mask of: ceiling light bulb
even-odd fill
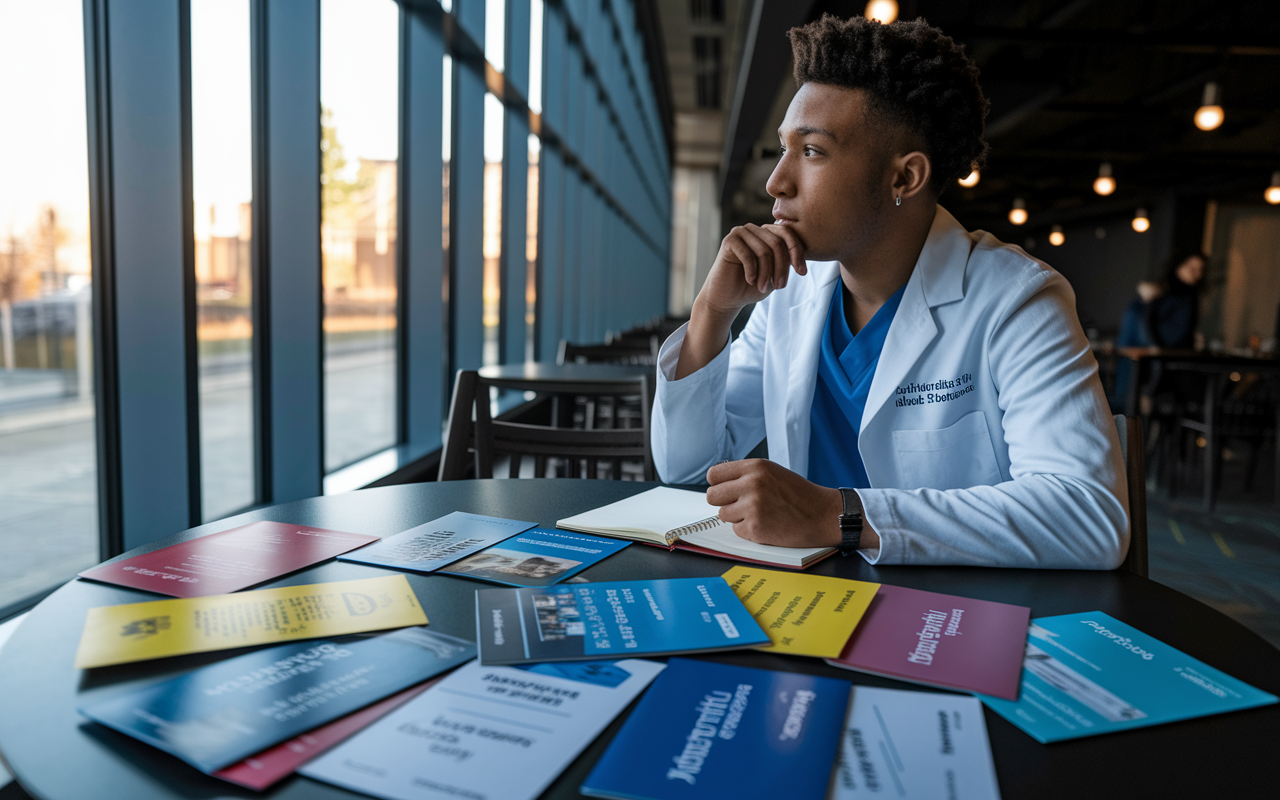
[[[1194,122],[1199,129],[1206,131],[1210,131],[1219,127],[1224,120],[1224,112],[1220,103],[1218,85],[1214,82],[1210,82],[1205,85],[1204,93],[1202,99],[1202,104],[1195,113]]]
[[[1116,188],[1116,183],[1112,176],[1112,171],[1111,164],[1107,162],[1103,162],[1100,166],[1098,176],[1093,183],[1093,189],[1098,195],[1105,196],[1112,194]]]
[[[867,5],[864,12],[864,16],[869,20],[874,20],[884,24],[889,24],[897,19],[899,12],[898,3],[894,0],[871,0]]]
[[[1064,234],[1061,225],[1053,225],[1048,238],[1049,242],[1054,246],[1061,246],[1065,240]]]
[[[980,174],[979,170],[975,168],[965,177],[958,180],[959,185],[968,188],[975,186],[980,182]]]
[[[1011,223],[1015,225],[1022,225],[1028,220],[1028,213],[1023,198],[1016,198],[1013,202],[1013,206],[1009,213],[1008,218]]]
[[[1136,212],[1131,224],[1134,231],[1141,233],[1146,232],[1150,227],[1150,223],[1145,209],[1139,208]]]
[[[1264,197],[1269,204],[1276,205],[1280,205],[1280,170],[1273,173],[1271,184],[1264,193]]]

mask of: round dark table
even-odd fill
[[[240,651],[203,654],[83,671],[71,667],[88,607],[158,599],[154,594],[74,580],[37,605],[0,653],[0,749],[24,788],[35,797],[71,800],[244,797],[263,796],[206,776],[173,757],[80,717],[76,705],[95,697],[220,660]],[[985,716],[1004,800],[1026,798],[1273,797],[1280,780],[1280,763],[1273,751],[1280,738],[1280,705],[1042,746],[990,710]],[[1043,571],[970,568],[872,567],[858,557],[832,557],[814,567],[811,572],[900,585],[1028,606],[1036,617],[1099,609],[1267,692],[1280,693],[1280,651],[1226,616],[1165,586],[1126,572]],[[656,484],[558,479],[554,480],[489,480],[415,484],[372,489],[260,509],[186,531],[135,551],[131,555],[258,520],[270,520],[387,536],[457,510],[528,520],[550,527],[559,519],[633,494]],[[731,561],[635,544],[582,574],[591,581],[720,575],[732,565]],[[480,584],[459,577],[408,575],[434,630],[474,640],[474,591]],[[731,663],[842,678],[862,685],[920,688],[832,668],[817,659],[741,651],[700,657]],[[545,798],[578,798],[577,788],[618,729],[625,713],[552,785]],[[378,576],[388,571],[369,566],[330,561],[267,585],[277,586]],[[350,798],[358,795],[294,775],[264,795],[275,798]]]

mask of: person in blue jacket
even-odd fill
[[[989,565],[1110,569],[1122,562],[1128,545],[1127,489],[1117,433],[1067,281],[1049,266],[981,231],[969,232],[937,202],[945,189],[983,164],[986,108],[976,67],[960,46],[921,19],[891,23],[828,17],[790,31],[798,89],[779,131],[781,155],[766,188],[775,199],[773,224],[737,226],[725,238],[685,325],[665,342],[659,355],[652,436],[655,465],[668,483],[709,482],[708,499],[745,539],[782,546],[838,546],[876,563]],[[755,303],[744,331],[731,343],[730,325],[741,309]],[[769,459],[743,459],[765,437]]]

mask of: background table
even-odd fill
[[[203,775],[175,758],[84,719],[75,710],[81,702],[228,657],[236,650],[83,671],[71,667],[88,607],[154,599],[157,595],[75,580],[51,595],[30,614],[0,655],[0,749],[22,783],[36,797],[80,800],[231,797],[348,798],[359,795],[294,776],[263,796]],[[1280,706],[1269,707],[1044,746],[988,710],[986,717],[1003,798],[1170,797],[1273,797],[1280,782],[1280,760],[1275,757]],[[872,567],[856,556],[834,556],[811,569],[814,573],[881,582],[1030,606],[1035,617],[1099,609],[1261,689],[1280,694],[1280,652],[1229,618],[1160,584],[1123,572],[1042,571],[971,568]],[[254,511],[184,532],[130,555],[257,520],[271,520],[387,536],[456,510],[536,521],[547,527],[559,519],[635,493],[655,484],[558,479],[466,481],[395,486],[297,502]],[[731,566],[731,561],[635,544],[581,574],[591,581],[720,575]],[[434,630],[470,639],[475,638],[474,591],[485,584],[454,577],[408,575]],[[910,689],[910,685],[828,667],[817,659],[742,651],[701,657],[723,662],[844,678],[859,684]],[[577,788],[621,724],[623,714],[554,784],[545,797],[578,797]],[[274,586],[370,577],[388,572],[374,567],[331,561],[269,584]]]

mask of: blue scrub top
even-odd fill
[[[816,387],[812,407],[808,478],[815,483],[832,488],[870,488],[870,483],[858,449],[858,435],[869,391],[889,328],[904,294],[905,284],[880,308],[869,322],[854,337],[849,328],[845,317],[843,283],[837,279],[835,292],[823,331]]]

